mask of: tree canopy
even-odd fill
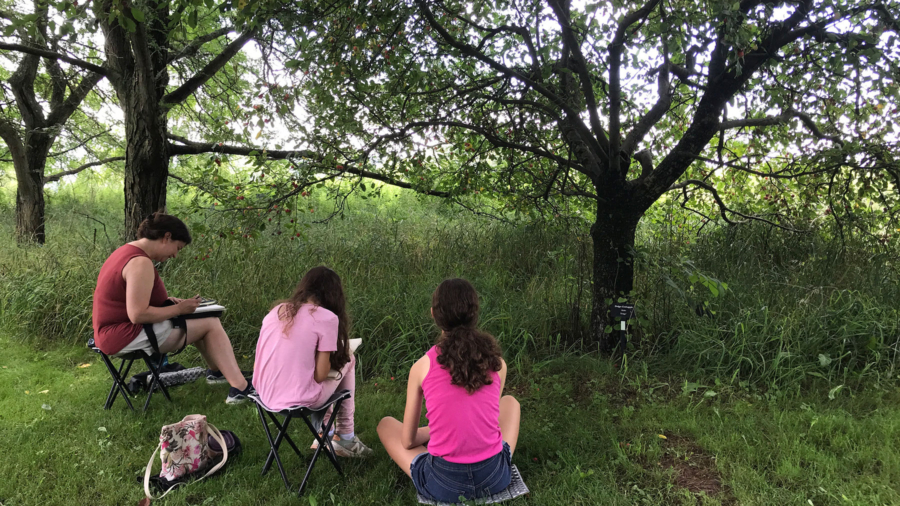
[[[426,193],[440,192],[467,203],[497,197],[502,209],[546,210],[558,214],[572,200],[594,211],[594,332],[597,339],[608,321],[607,303],[632,291],[634,231],[644,212],[667,192],[680,191],[685,205],[712,220],[714,211],[726,223],[761,219],[775,226],[798,230],[818,211],[853,216],[847,205],[863,204],[869,213],[886,213],[891,217],[867,233],[883,233],[896,223],[898,178],[897,137],[893,131],[898,99],[898,2],[816,1],[773,2],[751,0],[698,3],[657,0],[576,5],[564,0],[479,2],[417,0],[405,2],[301,2],[292,30],[283,30],[296,86],[302,86],[311,123],[300,131],[330,159],[364,167],[385,179],[405,182]]]
[[[801,232],[819,219],[834,219],[842,231],[859,231],[878,243],[887,243],[898,223],[900,175],[896,121],[900,99],[898,0],[690,1],[657,0],[577,4],[564,0],[442,1],[302,1],[296,2],[97,2],[92,9],[105,40],[103,64],[19,43],[0,48],[65,63],[108,77],[125,114],[127,230],[164,201],[169,158],[200,154],[202,161],[179,163],[200,177],[181,179],[219,197],[245,198],[215,179],[224,157],[247,156],[260,169],[252,184],[267,189],[256,204],[261,210],[328,179],[353,178],[355,189],[366,190],[365,178],[448,199],[472,210],[505,219],[513,212],[545,217],[580,216],[590,223],[594,254],[592,334],[600,342],[610,319],[606,307],[632,293],[635,229],[647,210],[662,198],[675,199],[706,223],[759,222]],[[252,39],[262,56],[250,65],[240,51]],[[243,201],[224,208],[247,211]]]

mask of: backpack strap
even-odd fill
[[[183,339],[181,347],[176,350],[168,354],[173,356],[179,354],[186,348],[187,342],[187,324],[183,314],[169,319],[172,323],[174,328],[179,328],[183,330]],[[147,337],[152,349],[156,354],[161,355],[158,340],[153,327],[153,323],[147,323],[143,325],[143,329]]]

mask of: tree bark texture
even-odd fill
[[[593,342],[599,343],[603,351],[611,351],[616,341],[612,334],[605,332],[607,326],[612,324],[608,311],[609,304],[616,302],[619,297],[629,297],[633,288],[634,276],[634,247],[637,224],[643,215],[644,210],[624,205],[618,206],[598,204],[596,220],[590,230],[593,244],[593,296],[590,333]]]
[[[53,143],[53,137],[43,133],[30,133],[25,135],[25,154],[13,157],[17,180],[16,205],[16,240],[21,244],[31,243],[44,244],[45,240],[45,201],[43,191],[43,176],[49,150]]]
[[[116,92],[124,114],[126,135],[125,174],[124,184],[125,210],[124,234],[126,241],[135,240],[139,224],[150,214],[165,207],[169,158],[166,138],[168,109],[160,105],[168,84],[168,2],[163,0],[152,4],[152,11],[147,13],[146,23],[136,23],[137,29],[130,33],[120,25],[116,19],[109,21],[105,13],[111,6],[108,1],[99,7],[101,23],[105,34],[105,49],[107,60],[112,71],[109,78]]]

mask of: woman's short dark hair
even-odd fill
[[[184,242],[186,245],[191,243],[192,239],[186,225],[177,217],[159,211],[152,214],[141,222],[136,235],[139,239],[144,238],[152,240],[156,240],[164,238],[166,233],[171,234],[171,239]]]

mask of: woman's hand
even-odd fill
[[[198,307],[201,301],[200,295],[198,295],[193,298],[187,299],[178,299],[176,306],[179,310],[179,314],[183,315],[193,313]]]

